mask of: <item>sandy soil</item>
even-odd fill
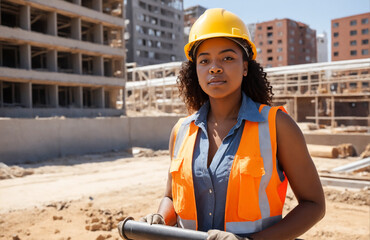
[[[164,189],[170,159],[165,151],[154,152],[149,150],[144,151],[135,151],[135,157],[130,153],[124,152],[79,156],[54,159],[45,162],[18,166],[0,166],[0,208],[0,239],[35,239],[39,240],[48,239],[65,240],[70,239],[87,240],[120,239],[115,225],[129,215],[137,219],[144,215],[156,211]],[[325,191],[327,202],[327,212],[325,218],[300,238],[306,239],[369,239],[370,189],[354,190],[326,186]],[[357,160],[356,158],[336,159],[314,158],[315,164],[320,172],[329,172],[333,168]],[[293,194],[289,189],[284,210],[284,215],[288,212],[297,204]]]

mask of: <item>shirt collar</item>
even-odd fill
[[[237,127],[239,127],[243,120],[245,120],[253,122],[262,122],[266,121],[265,116],[264,118],[258,109],[260,105],[260,103],[256,103],[243,92],[242,93],[242,102],[238,115],[237,123]],[[206,103],[202,105],[200,109],[192,115],[186,120],[186,123],[191,123],[189,122],[195,121],[195,125],[200,126],[198,127],[205,126],[206,126],[207,120],[207,116],[209,111],[210,105],[209,101],[206,102]]]

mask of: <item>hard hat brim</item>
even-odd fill
[[[206,40],[212,38],[222,37],[231,38],[236,38],[234,34],[220,33],[212,33],[210,34],[202,35],[202,36],[198,38],[194,41],[190,42],[184,46],[184,51],[186,56],[189,61],[193,61],[193,57],[196,57],[191,55],[195,54],[192,52],[194,51],[193,47],[197,42]],[[251,60],[255,60],[256,56],[256,48],[254,44],[246,38],[241,38],[246,40],[250,46],[252,50],[253,54],[251,58]],[[242,37],[237,37],[240,38]]]

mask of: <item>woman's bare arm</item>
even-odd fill
[[[301,131],[295,122],[286,114],[278,110],[276,121],[277,141],[277,156],[280,164],[287,176],[290,185],[298,201],[298,205],[291,211],[278,223],[258,233],[252,235],[253,239],[293,239],[299,236],[308,230],[316,223],[324,217],[325,213],[325,201],[324,194],[318,174],[314,164],[308,152],[304,137]]]
[[[164,217],[166,225],[171,225],[171,226],[175,225],[177,221],[176,218],[176,214],[173,206],[172,195],[172,176],[170,172],[171,171],[168,171],[168,175],[166,187],[163,199],[161,200],[157,213],[161,214]],[[172,160],[173,153],[174,133],[175,126],[172,130],[169,142],[169,151],[171,159]]]

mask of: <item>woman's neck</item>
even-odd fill
[[[237,119],[242,100],[242,95],[241,93],[237,95],[239,96],[228,96],[230,97],[220,99],[210,98],[210,109],[208,115],[208,121],[217,123],[221,123],[225,121],[231,120],[235,120]]]

